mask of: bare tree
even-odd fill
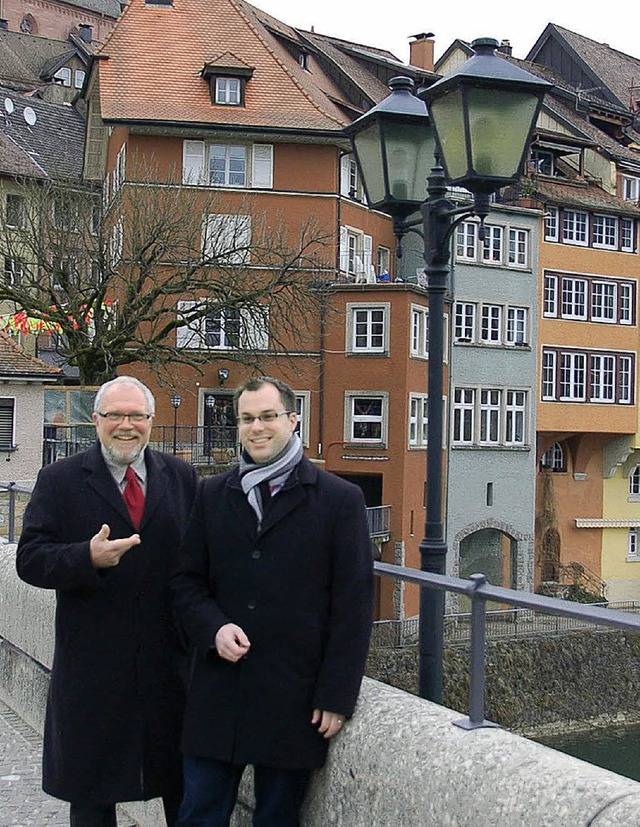
[[[212,353],[258,367],[267,354],[301,349],[307,325],[300,320],[319,317],[324,285],[330,281],[336,259],[333,238],[310,219],[293,228],[283,215],[268,217],[257,209],[256,197],[156,182],[153,175],[136,182],[121,182],[107,203],[99,191],[67,181],[19,182],[14,188],[0,230],[0,256],[4,256],[5,274],[0,290],[4,321],[27,330],[50,332],[61,359],[78,368],[82,383],[97,384],[114,375],[117,367],[136,362],[151,366],[160,375],[177,362],[196,366],[211,361]]]

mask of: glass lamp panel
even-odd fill
[[[468,162],[466,147],[463,102],[461,89],[456,89],[438,99],[432,101],[429,105],[430,114],[437,133],[442,156],[441,160],[450,180],[462,177],[467,174]]]
[[[352,139],[370,204],[374,204],[384,200],[386,196],[381,142],[377,123],[372,123],[369,127],[353,135]]]
[[[475,175],[493,178],[512,179],[520,174],[520,165],[533,119],[537,110],[538,96],[516,91],[475,88],[468,88],[466,92],[467,97],[469,130],[471,146],[472,169]]]
[[[388,168],[390,194],[395,200],[421,202],[427,198],[427,176],[434,163],[434,153],[435,141],[432,129],[423,123],[416,125],[398,122],[392,123],[384,123],[383,130]]]

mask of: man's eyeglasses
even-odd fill
[[[152,414],[144,413],[139,413],[125,414],[117,412],[108,412],[104,413],[98,412],[98,416],[99,416],[114,424],[121,424],[126,418],[132,423],[141,423],[149,420],[152,416]]]
[[[265,424],[274,422],[279,417],[283,415],[288,415],[294,412],[287,410],[278,412],[270,411],[261,414],[255,417],[247,414],[245,415],[241,415],[237,420],[237,424],[240,426],[251,426],[256,419]]]

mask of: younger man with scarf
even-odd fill
[[[298,827],[300,807],[311,771],[324,763],[328,743],[353,713],[364,669],[372,618],[372,556],[361,489],[322,470],[305,458],[296,427],[295,396],[287,384],[269,376],[246,380],[236,391],[234,399],[242,451],[240,468],[206,480],[201,487],[184,541],[181,571],[172,582],[177,610],[184,630],[196,650],[183,731],[185,794],[177,827],[226,827],[229,823],[245,765],[254,765],[256,804],[254,827]]]

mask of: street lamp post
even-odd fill
[[[449,279],[451,237],[459,222],[476,215],[483,223],[490,210],[490,194],[520,178],[544,93],[552,86],[495,54],[498,42],[487,37],[473,42],[474,55],[464,65],[414,96],[411,78],[394,78],[390,83],[391,95],[347,127],[370,206],[391,215],[398,243],[411,228],[422,226],[429,304],[428,428],[425,536],[419,546],[422,571],[445,575],[447,546],[443,515],[443,415],[444,305]],[[442,700],[444,633],[444,592],[422,587],[420,597],[419,638],[419,695],[441,704]],[[473,196],[473,204],[457,207],[447,198],[447,186],[454,184],[467,188]],[[421,218],[410,218],[420,211]]]
[[[176,393],[171,396],[170,401],[174,411],[173,432],[173,454],[175,457],[177,450],[177,419],[178,409],[182,401],[180,396]]]

